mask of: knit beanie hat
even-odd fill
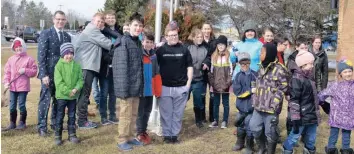
[[[314,62],[315,59],[313,54],[305,50],[300,50],[295,59],[295,61],[298,67],[300,67],[312,62]]]
[[[341,74],[341,72],[342,72],[347,69],[349,69],[353,71],[353,63],[349,60],[341,60],[338,64],[338,73]]]
[[[223,35],[221,35],[217,38],[216,43],[216,44],[220,44],[219,43],[226,45],[224,46],[227,46],[227,37]]]
[[[60,56],[63,57],[67,54],[69,53],[73,53],[74,55],[74,45],[73,47],[72,43],[63,43],[60,47]]]
[[[238,55],[239,62],[247,60],[250,60],[250,54],[246,52],[240,52]]]
[[[263,45],[263,48],[267,49],[266,50],[266,54],[264,60],[262,61],[262,65],[264,68],[268,67],[268,65],[276,60],[277,56],[277,46],[275,44],[271,43],[267,43]]]
[[[21,47],[22,47],[22,44],[20,40],[15,40],[13,43],[13,50],[15,51],[16,48]]]

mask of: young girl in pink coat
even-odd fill
[[[26,101],[27,95],[30,90],[30,78],[37,76],[37,66],[34,59],[26,54],[26,45],[24,41],[20,38],[16,38],[13,42],[12,46],[12,50],[14,53],[14,55],[10,57],[5,65],[4,74],[4,81],[3,79],[4,88],[8,88],[10,92],[10,107],[9,105],[10,113],[10,125],[6,128],[4,130],[18,129],[22,129],[26,128],[26,116],[27,118]],[[20,119],[19,124],[16,128],[17,110],[17,103],[20,110]]]

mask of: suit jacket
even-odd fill
[[[60,58],[60,48],[61,44],[68,42],[71,42],[71,38],[70,35],[65,32],[63,32],[63,41],[60,41],[59,38],[58,34],[55,29],[53,25],[52,27],[41,32],[39,39],[38,48],[38,64],[39,68],[38,79],[41,79],[46,76],[49,76],[50,80],[50,85],[54,87],[54,81],[53,83],[54,75],[54,70],[55,66]]]

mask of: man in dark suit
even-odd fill
[[[57,101],[55,98],[54,73],[54,68],[58,61],[60,57],[60,46],[64,43],[71,42],[71,37],[65,32],[63,30],[66,23],[66,17],[64,11],[57,11],[54,13],[53,20],[54,25],[50,28],[43,31],[40,35],[38,46],[38,60],[39,72],[38,77],[41,81],[41,89],[39,101],[38,112],[38,127],[37,125],[39,135],[43,137],[47,135],[47,118],[50,105],[51,99],[53,99],[51,119],[51,128],[55,131],[56,115],[57,105]],[[74,126],[68,126],[68,130],[71,127],[76,127]]]

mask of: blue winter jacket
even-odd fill
[[[241,52],[246,52],[250,54],[251,59],[251,63],[250,68],[255,71],[258,71],[259,69],[260,57],[261,49],[263,45],[261,42],[254,38],[255,39],[246,39],[245,42],[241,42],[233,46],[230,56],[231,62],[234,64],[238,62],[238,60],[235,54],[236,51]],[[240,73],[240,67],[241,66],[237,65],[233,73],[233,78],[231,79],[235,80],[236,75],[239,71]]]
[[[251,113],[253,112],[252,101],[251,82],[256,82],[257,74],[258,76],[257,72],[253,71],[254,70],[250,70],[246,72],[240,71],[240,72],[236,74],[235,80],[233,80],[233,91],[237,98],[236,99],[236,107],[240,112],[247,113]]]

